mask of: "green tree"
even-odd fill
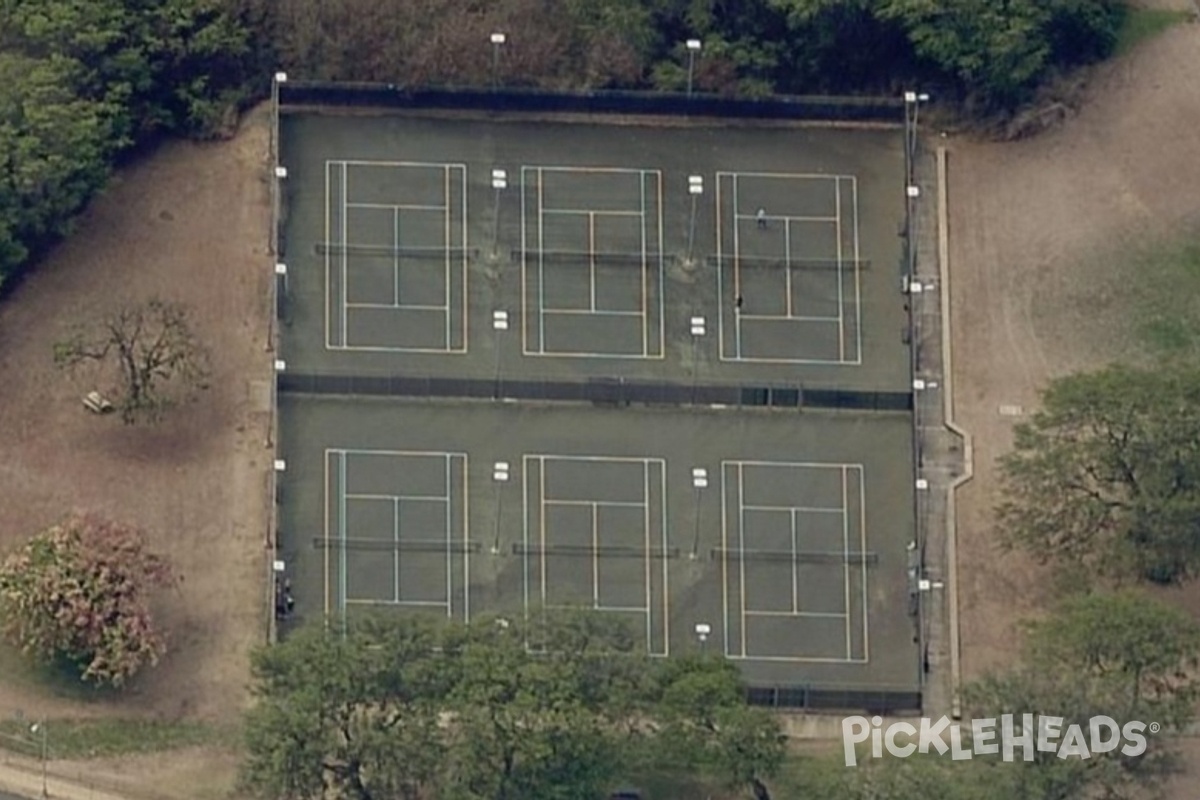
[[[98,319],[75,324],[66,339],[54,345],[54,362],[63,369],[73,370],[85,365],[93,365],[116,375],[115,385],[110,391],[125,423],[131,424],[140,420],[158,420],[166,410],[182,401],[191,399],[205,386],[209,371],[208,353],[194,334],[186,306],[152,298],[145,303],[123,307]]]
[[[446,654],[438,652],[442,631],[424,617],[367,618],[350,625],[344,634],[316,625],[289,636],[282,644],[256,652],[251,666],[257,703],[247,716],[244,779],[250,790],[269,797],[320,798],[328,794],[365,800],[375,797],[417,800],[439,774],[446,755],[445,733],[438,721],[452,685]]]
[[[947,0],[935,3],[924,0],[883,0],[879,10],[884,18],[899,21],[906,31],[917,56],[927,60],[960,82],[966,91],[985,111],[1008,110],[1027,99],[1033,88],[1045,74],[1053,56],[1047,30],[1051,14],[1046,3],[1036,0]]]
[[[167,646],[150,610],[150,590],[174,584],[174,578],[165,560],[147,550],[142,532],[93,516],[72,516],[32,538],[0,564],[0,616],[6,637],[26,655],[44,663],[68,663],[78,668],[83,681],[119,687],[145,667],[156,664]]]
[[[1005,495],[997,513],[1004,541],[1024,548],[1040,559],[1071,566],[1086,574],[1099,574],[1118,579],[1136,577],[1162,583],[1178,582],[1193,575],[1200,564],[1200,539],[1195,534],[1200,514],[1200,373],[1182,366],[1145,369],[1116,366],[1097,372],[1057,379],[1043,394],[1043,409],[1017,428],[1014,450],[1000,461]]]
[[[966,688],[965,695],[971,716],[984,717],[1035,712],[1064,718],[1063,728],[1076,723],[1086,732],[1093,716],[1108,716],[1121,726],[1130,721],[1157,722],[1167,731],[1180,729],[1192,719],[1197,692],[1192,676],[1200,651],[1200,628],[1186,614],[1131,592],[1070,597],[1051,616],[1027,625],[1024,655],[1018,667],[1008,673],[991,676]],[[1112,800],[1136,799],[1157,788],[1176,763],[1168,738],[1145,733],[1148,748],[1142,756],[1126,757],[1117,752],[1093,753],[1089,759],[1059,758],[1055,753],[1037,752],[1031,761],[1018,760],[1005,766],[1001,774],[1015,797],[1050,798],[1086,796],[1101,789]]]
[[[661,665],[652,707],[654,716],[660,727],[661,760],[665,763],[685,764],[733,789],[750,789],[757,800],[770,800],[769,782],[779,771],[784,761],[785,741],[778,720],[765,710],[748,706],[745,700],[745,688],[736,666],[722,659],[705,657],[686,657],[665,662]]]
[[[29,57],[10,51],[0,51],[0,246],[0,287],[6,276],[16,275],[32,254],[67,232],[72,219],[108,178],[110,158],[123,143],[115,127],[121,108],[110,103],[79,98],[71,88],[78,75],[78,64],[61,56]]]
[[[481,621],[462,632],[463,639],[455,646],[458,682],[452,701],[455,716],[449,784],[451,796],[484,800],[569,800],[600,795],[619,778],[622,765],[620,756],[630,733],[631,716],[637,705],[637,686],[646,664],[644,655],[638,655],[627,629],[598,615],[571,614],[523,623],[505,620]]]

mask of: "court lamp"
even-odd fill
[[[492,87],[494,91],[497,87],[498,83],[498,69],[500,49],[507,41],[506,34],[501,32],[495,32],[490,35],[490,40],[492,47]]]
[[[694,561],[698,558],[701,512],[700,496],[701,490],[708,487],[708,477],[706,468],[698,467],[692,469],[692,481],[695,492],[694,532],[692,549],[689,558]],[[695,337],[695,328],[692,329]]]
[[[693,256],[693,250],[696,222],[698,197],[703,193],[703,177],[699,175],[690,175],[688,178],[688,190],[691,200],[691,207],[688,238],[687,259],[690,264]]]
[[[690,99],[693,92],[693,85],[694,65],[696,54],[702,49],[702,42],[698,39],[688,39],[686,42],[686,47],[689,54],[687,80],[687,94]]]
[[[496,255],[498,244],[498,234],[500,222],[500,203],[501,191],[507,188],[507,174],[505,169],[492,169],[492,187],[494,190],[495,215],[493,228],[492,247],[493,256]]]
[[[30,726],[30,732],[36,734],[40,734],[40,752],[41,770],[42,798],[49,798],[48,790],[47,775],[48,749],[47,727],[44,719]]]
[[[711,634],[711,626],[707,623],[702,622],[695,624],[694,631],[700,644],[702,651],[706,650],[706,644],[708,639]]]
[[[493,312],[492,325],[495,334],[495,348],[496,352],[495,365],[495,376],[494,399],[500,400],[502,395],[501,376],[502,334],[509,329],[509,313],[505,310],[497,310]]]
[[[503,484],[508,482],[510,478],[510,463],[502,461],[498,461],[494,464],[492,476],[496,491],[494,515],[494,535],[491,553],[497,556],[500,552],[500,520],[502,509],[502,495],[501,488]],[[503,626],[507,628],[507,623]]]

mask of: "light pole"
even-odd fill
[[[494,464],[492,476],[495,487],[494,535],[491,553],[497,556],[500,552],[500,520],[502,509],[502,485],[510,480],[510,466],[508,462],[499,461]]]
[[[692,337],[693,351],[692,371],[693,375],[693,402],[695,402],[695,397],[698,383],[698,373],[699,369],[698,354],[699,342],[701,338],[706,335],[706,318],[702,316],[692,316],[690,319],[690,333]]]
[[[693,257],[693,253],[697,211],[698,198],[703,192],[703,177],[699,175],[690,175],[688,179],[688,189],[691,200],[687,253],[687,260],[690,264]]]
[[[907,181],[910,185],[913,181],[913,163],[915,156],[920,104],[929,101],[930,95],[926,93],[920,93],[912,91],[907,91],[903,94],[905,105],[906,154],[909,170]]]
[[[693,85],[694,65],[696,54],[701,50],[702,46],[701,40],[697,39],[689,39],[685,42],[689,57],[688,63],[687,84],[687,93],[690,100],[693,92]]]
[[[498,400],[502,397],[501,370],[502,338],[501,334],[509,329],[509,318],[507,310],[495,310],[493,314],[492,326],[496,334],[494,338],[496,355],[495,362],[495,376],[494,399]]]
[[[500,205],[501,191],[507,188],[507,175],[505,169],[492,169],[492,186],[494,190],[494,196],[495,212],[492,243],[492,249],[493,257],[497,256],[498,238],[498,234],[500,223]]]
[[[44,719],[30,726],[31,733],[40,734],[40,750],[41,770],[42,798],[48,798],[47,768],[48,754],[48,744],[46,724]]]
[[[498,86],[498,69],[500,50],[507,40],[506,34],[501,32],[495,32],[490,35],[490,40],[492,47],[492,90],[495,91]]]
[[[695,624],[694,631],[700,644],[701,652],[706,652],[706,644],[711,632],[711,626],[707,623],[702,623]]]
[[[690,560],[696,560],[698,556],[700,529],[701,509],[700,498],[702,490],[708,486],[707,469],[700,467],[692,468],[692,481],[694,489],[695,504],[693,545],[690,555]],[[696,630],[699,634],[699,625]]]

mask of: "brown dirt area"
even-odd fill
[[[1095,70],[1079,113],[1056,130],[1027,141],[1005,144],[949,139],[950,251],[956,420],[975,437],[975,478],[959,492],[958,532],[962,663],[966,680],[1009,662],[1014,651],[1017,618],[1037,611],[1047,597],[1047,573],[1020,556],[1002,554],[995,545],[992,510],[997,499],[995,459],[1011,446],[1012,419],[997,414],[1002,403],[1035,408],[1039,390],[1053,377],[1107,363],[1128,352],[1119,297],[1102,304],[1094,286],[1112,283],[1113,254],[1133,244],[1200,232],[1200,83],[1192,78],[1200,51],[1200,24],[1184,24],[1136,48],[1130,54]],[[1200,585],[1168,595],[1200,617]],[[1178,784],[1179,797],[1196,797],[1200,776]],[[1152,4],[1188,9],[1188,2]]]
[[[0,652],[0,718],[139,716],[236,724],[248,700],[248,653],[265,639],[268,608],[264,594],[271,458],[268,439],[271,356],[267,351],[271,259],[268,251],[267,114],[261,109],[248,117],[234,140],[211,144],[171,143],[118,174],[77,224],[77,229],[0,308],[0,454],[0,553],[72,510],[95,511],[147,529],[154,549],[168,556],[182,579],[180,587],[164,595],[158,612],[171,646],[163,661],[115,699],[52,690],[21,667],[12,652]],[[212,351],[212,383],[195,404],[176,409],[158,427],[127,427],[114,417],[95,417],[81,408],[81,388],[52,366],[51,345],[70,321],[152,295],[189,304],[198,336]],[[140,783],[145,762],[157,765],[145,778],[163,776],[179,758],[176,774],[193,780],[153,781],[155,794],[195,797],[199,775],[226,786],[232,769],[226,753],[193,749],[110,770],[115,785]]]

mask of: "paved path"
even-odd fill
[[[6,753],[0,766],[0,800],[40,800],[43,796],[43,787],[40,763],[34,759],[25,759]],[[125,798],[91,786],[86,786],[64,780],[56,776],[51,771],[45,783],[48,796],[57,800],[127,800]]]

